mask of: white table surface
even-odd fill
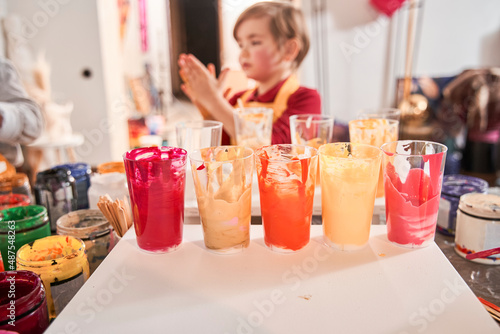
[[[386,225],[373,225],[369,245],[362,250],[354,252],[333,251],[322,243],[322,226],[312,226],[310,243],[301,251],[291,254],[279,254],[271,251],[264,245],[262,225],[251,225],[251,245],[241,253],[232,255],[218,255],[209,252],[204,248],[201,225],[184,225],[184,242],[178,251],[169,254],[153,255],[138,250],[133,228],[124,237],[48,329],[46,333],[245,333],[449,333],[500,333],[500,328],[487,313],[469,288],[435,244],[423,249],[413,250],[398,247],[389,243],[386,237]]]

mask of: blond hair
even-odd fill
[[[240,25],[247,19],[254,18],[270,17],[270,30],[280,49],[289,40],[295,38],[299,41],[299,52],[293,63],[293,67],[297,69],[305,57],[309,49],[310,43],[307,29],[304,17],[301,11],[290,4],[282,2],[270,2],[255,3],[240,14],[234,26],[233,33],[234,38],[237,40],[236,33]]]

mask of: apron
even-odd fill
[[[247,101],[250,96],[257,90],[257,87],[253,89],[247,90],[240,98],[243,103],[243,106],[247,108],[258,107],[262,107],[269,108],[273,109],[273,123],[277,121],[282,115],[287,108],[288,100],[290,96],[298,90],[300,86],[298,81],[295,76],[291,75],[284,83],[277,93],[275,98],[273,102],[266,102],[268,103],[253,101]],[[234,106],[234,108],[238,108],[237,102]]]

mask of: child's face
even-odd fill
[[[261,18],[249,18],[241,23],[236,33],[236,37],[240,50],[239,62],[243,70],[248,77],[255,80],[263,82],[285,68],[286,65],[282,62],[282,53],[280,52],[278,44],[271,33],[270,28],[270,18],[265,17]]]

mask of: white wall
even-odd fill
[[[325,103],[324,112],[332,114],[338,119],[345,122],[353,118],[358,110],[367,107],[382,107],[393,103],[396,73],[403,73],[403,64],[404,54],[391,49],[394,45],[394,38],[398,35],[396,17],[390,20],[382,16],[370,22],[370,18],[374,17],[367,0],[353,0],[348,3],[341,0],[303,2],[303,8],[311,25],[312,43],[326,44],[326,51],[323,60],[318,54],[318,45],[312,47],[311,53],[302,67],[302,84],[320,88]],[[432,0],[424,2],[422,28],[418,50],[415,60],[414,74],[435,76],[459,74],[463,69],[484,66],[500,66],[500,0]],[[314,28],[322,18],[325,25],[320,35],[316,34]],[[326,73],[327,86],[322,85],[321,73]],[[318,68],[322,60],[326,62]]]
[[[482,66],[500,66],[500,1],[496,0],[433,0],[425,2],[425,6],[422,29],[421,42],[417,60],[416,73],[420,75],[427,74],[436,76],[441,75],[453,75],[467,68]]]
[[[0,0],[0,10],[2,1],[7,1],[7,11],[22,17],[29,44],[35,54],[40,50],[45,50],[47,59],[52,67],[51,81],[53,92],[59,92],[74,102],[75,108],[71,120],[73,131],[84,134],[85,144],[75,150],[79,159],[94,165],[111,160],[121,160],[122,155],[128,148],[128,132],[127,119],[133,110],[126,86],[126,78],[143,76],[145,72],[144,64],[147,60],[152,66],[153,80],[165,92],[164,99],[167,104],[170,100],[169,50],[168,46],[166,8],[167,0],[155,0],[147,1],[148,32],[149,51],[141,52],[137,1],[131,1],[126,32],[122,42],[119,37],[119,15],[116,0],[38,0],[34,1]],[[87,68],[92,71],[92,77],[88,80],[82,76],[82,71]]]
[[[151,0],[147,2],[148,8],[147,7],[149,48],[147,56],[147,60],[152,66],[152,78],[156,86],[164,92],[163,99],[164,105],[167,106],[173,102],[171,91],[170,56],[169,41],[167,25],[168,19],[167,15],[168,11],[167,4],[169,3],[165,0]]]
[[[28,38],[29,43],[35,54],[41,50],[45,50],[47,60],[51,66],[51,82],[53,92],[58,92],[74,102],[75,108],[71,117],[73,131],[82,133],[86,139],[83,146],[77,149],[78,158],[92,164],[96,164],[113,158],[111,147],[111,139],[109,132],[100,128],[100,121],[106,120],[107,110],[107,100],[99,33],[99,25],[96,1],[82,0],[21,1],[13,0],[8,0],[8,12],[21,16],[24,23],[25,31],[24,35]],[[91,69],[92,77],[87,79],[82,76],[83,69]]]
[[[100,50],[102,61],[103,80],[105,99],[105,113],[94,125],[94,132],[96,126],[105,136],[109,136],[110,144],[110,155],[95,155],[95,161],[91,162],[96,164],[112,160],[116,161],[122,159],[122,155],[128,148],[128,127],[127,120],[130,114],[131,103],[126,95],[125,81],[123,76],[124,60],[123,52],[121,42],[119,36],[119,15],[116,8],[116,1],[112,0],[101,0],[97,2],[97,16],[99,24]],[[81,113],[76,116],[77,118],[85,117],[85,113]]]

